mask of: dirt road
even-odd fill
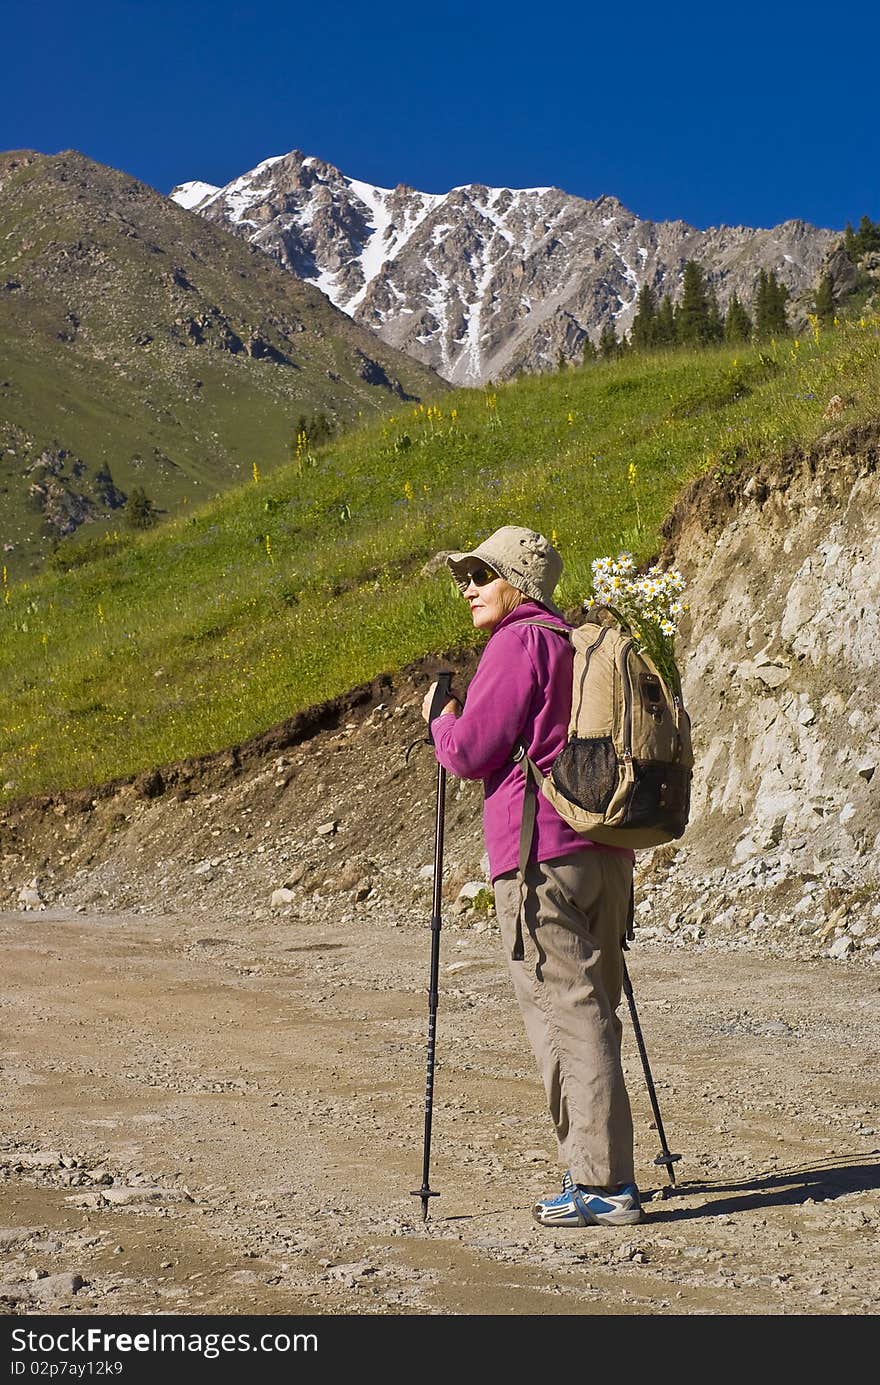
[[[410,1191],[421,1183],[429,930],[380,910],[357,924],[253,917],[244,910],[205,918],[50,911],[0,914],[7,1005],[0,1185],[0,1310],[7,1313],[98,1314],[866,1314],[877,1310],[880,1143],[877,1132],[879,982],[871,969],[821,960],[805,962],[655,942],[635,945],[629,965],[670,1144],[681,1155],[675,1196],[660,1198],[665,1176],[652,1162],[659,1148],[631,1027],[625,1020],[625,1060],[636,1120],[638,1180],[653,1197],[640,1227],[548,1233],[530,1221],[530,1201],[558,1183],[549,1126],[494,931],[443,927],[432,1185],[438,1192],[426,1224]]]

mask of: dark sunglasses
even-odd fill
[[[499,574],[487,566],[480,566],[470,569],[466,574],[467,579],[466,586],[472,582],[476,587],[482,587],[498,579]]]

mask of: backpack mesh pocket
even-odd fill
[[[603,814],[608,806],[619,782],[618,761],[612,737],[571,738],[555,760],[552,771],[552,780],[559,791],[568,801],[590,813]]]

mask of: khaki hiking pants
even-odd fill
[[[577,1183],[606,1189],[634,1180],[632,1118],[619,1055],[622,1027],[616,1012],[620,1003],[623,971],[622,947],[629,919],[633,866],[623,854],[587,849],[545,862],[530,863],[526,874],[527,893],[523,917],[524,961],[511,958],[520,890],[516,871],[504,874],[494,881],[496,909],[512,981],[545,1090],[557,1137],[560,1161]]]

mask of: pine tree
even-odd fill
[[[849,222],[845,229],[843,241],[844,247],[848,257],[854,264],[865,254],[874,251],[880,250],[880,223],[875,223],[865,214],[860,220],[858,233],[854,231],[852,226]]]
[[[333,426],[323,411],[314,415],[306,430],[309,442],[316,446],[329,440],[333,435]]]
[[[737,295],[734,291],[729,303],[724,325],[724,332],[725,340],[731,344],[738,344],[748,342],[752,337],[753,324],[746,310],[739,300]]]
[[[770,335],[769,322],[770,318],[768,276],[765,270],[761,269],[759,276],[754,299],[755,327],[755,334],[758,340],[766,339]]]
[[[826,272],[821,278],[814,299],[814,312],[819,321],[826,324],[832,323],[835,315],[835,306],[833,292],[833,283],[832,276]]]
[[[707,340],[712,343],[721,343],[724,338],[724,321],[721,314],[714,289],[709,288],[708,293],[707,332]]]
[[[588,335],[584,337],[583,350],[583,354],[582,358],[585,365],[590,364],[596,361],[598,357],[598,352],[596,346]]]
[[[775,316],[778,334],[783,335],[788,334],[789,328],[787,317],[787,304],[790,296],[788,288],[783,284],[777,282],[775,274],[771,274],[771,283],[774,294],[774,300]]]
[[[875,223],[865,214],[860,220],[857,238],[860,254],[865,254],[872,251],[880,250],[880,223]]]
[[[604,361],[616,358],[620,355],[620,344],[614,326],[609,323],[602,330],[599,342],[599,354]]]
[[[130,494],[125,509],[125,521],[128,528],[135,529],[148,529],[156,523],[158,517],[155,506],[142,487],[135,487]]]
[[[855,264],[859,256],[858,246],[855,233],[851,224],[847,223],[844,233],[843,242],[844,248],[847,255],[851,262]]]
[[[758,340],[764,340],[775,337],[786,335],[788,331],[786,312],[786,304],[789,297],[787,287],[778,283],[775,272],[768,273],[762,269],[759,278],[755,301],[755,333]]]
[[[655,345],[662,347],[670,347],[676,344],[676,328],[675,315],[672,300],[668,295],[664,295],[657,310],[654,322]]]
[[[630,334],[630,344],[634,349],[641,350],[649,349],[656,344],[656,305],[653,291],[650,285],[646,284],[640,290],[637,301],[637,307]]]
[[[700,265],[695,261],[687,261],[684,268],[682,294],[676,317],[676,333],[678,342],[689,345],[703,344],[709,340],[709,302],[704,273]]]

